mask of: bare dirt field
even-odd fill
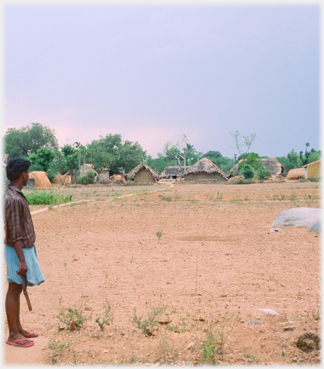
[[[21,314],[24,327],[40,334],[32,348],[24,349],[24,357],[19,348],[4,345],[5,362],[9,364],[131,364],[136,365],[191,364],[297,364],[308,365],[321,362],[316,339],[320,334],[320,235],[306,231],[308,227],[282,227],[284,233],[269,233],[273,221],[281,211],[295,207],[320,207],[320,183],[285,182],[242,185],[220,184],[171,184],[158,184],[150,186],[87,186],[59,189],[62,194],[73,194],[73,201],[84,200],[88,201],[52,209],[32,215],[37,235],[36,244],[39,261],[46,280],[42,285],[28,289],[33,311],[29,313],[23,295],[21,299]],[[298,338],[307,333],[309,338],[304,341],[310,352],[297,347]],[[273,315],[258,309],[271,309],[281,315]],[[4,339],[9,330],[4,323]],[[68,311],[79,314],[69,318]],[[32,211],[39,210],[40,206],[31,206]],[[107,323],[100,327],[105,318]]]

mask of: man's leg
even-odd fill
[[[17,308],[16,323],[18,330],[18,331],[22,336],[30,338],[34,338],[38,337],[38,334],[32,333],[29,332],[23,329],[20,322],[20,298],[18,298],[17,301]]]
[[[5,305],[8,324],[9,329],[9,333],[8,342],[12,342],[18,340],[23,340],[18,342],[19,345],[23,346],[31,343],[32,341],[28,339],[24,339],[25,337],[19,333],[19,328],[18,330],[17,322],[19,322],[19,303],[20,295],[22,291],[22,285],[17,284],[12,281],[9,285],[7,293]]]

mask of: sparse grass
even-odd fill
[[[238,317],[231,323],[227,312],[221,319],[221,321],[217,325],[212,321],[209,325],[206,338],[201,345],[203,359],[204,363],[209,364],[215,364],[217,358],[216,355],[221,356],[223,355],[223,348],[225,341],[232,330],[238,321]]]
[[[111,311],[111,306],[109,302],[107,301],[105,305],[105,311],[103,317],[97,317],[95,321],[99,326],[102,332],[104,330],[104,326],[105,324],[108,325],[113,322],[113,315]]]
[[[58,330],[67,329],[71,331],[76,330],[74,329],[79,329],[83,326],[84,322],[91,319],[91,317],[88,317],[84,316],[84,311],[86,307],[83,301],[77,306],[75,304],[72,308],[68,307],[68,308],[62,306],[62,296],[61,298],[60,296],[59,301],[60,310],[56,317],[59,321],[58,326]]]
[[[291,197],[287,198],[292,201],[294,201],[298,200],[298,196],[295,194],[293,194],[289,196]]]
[[[229,184],[235,184],[233,185],[242,184],[250,184],[254,183],[253,179],[236,178],[233,179],[233,180],[228,183]]]
[[[251,363],[256,362],[254,363],[259,363],[259,359],[252,355],[247,354],[247,358],[250,360],[247,360]]]
[[[178,350],[171,347],[168,341],[168,337],[167,336],[163,336],[159,341],[159,346],[157,350],[157,356],[155,360],[155,362],[157,362],[163,365],[168,364],[174,363],[176,359],[177,359],[179,355],[179,351]]]
[[[137,316],[137,311],[134,307],[133,319],[132,317],[131,323],[135,326],[134,327],[142,331],[142,333],[146,335],[151,336],[158,325],[158,318],[166,309],[165,307],[159,308],[155,308],[153,305],[147,312],[147,317],[144,318],[143,316]]]
[[[56,364],[58,360],[59,357],[60,359],[63,355],[65,350],[68,350],[71,345],[70,343],[64,342],[65,341],[60,342],[54,337],[52,341],[49,343],[48,348],[54,351],[53,352],[51,355],[52,359],[52,361],[51,359],[52,364]]]
[[[165,194],[162,198],[162,200],[169,202],[172,200],[171,196],[165,196]]]

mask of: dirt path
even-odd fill
[[[283,233],[268,233],[273,221],[280,212],[288,208],[303,206],[320,207],[320,186],[315,183],[265,183],[253,185],[191,185],[177,184],[161,193],[151,193],[143,187],[131,196],[118,198],[128,194],[124,188],[80,188],[78,201],[88,196],[91,202],[74,204],[33,215],[37,236],[36,247],[46,282],[28,291],[35,311],[28,312],[26,304],[22,303],[22,318],[27,328],[42,334],[47,341],[36,359],[48,364],[112,364],[116,363],[185,364],[221,363],[228,364],[266,364],[318,363],[320,358],[318,349],[305,353],[296,346],[297,338],[310,331],[320,336],[320,239],[317,234],[307,232],[307,227],[285,227]],[[154,308],[165,309],[151,335],[146,335],[133,324],[136,316],[145,320]],[[57,316],[68,308],[77,309],[85,319],[83,327],[74,331],[59,328],[69,328]],[[106,302],[110,303],[113,322],[101,331],[95,319],[104,318]],[[269,315],[258,309],[273,309],[280,315]],[[11,358],[7,355],[9,347],[4,347],[6,358]],[[257,320],[261,323],[249,323]]]

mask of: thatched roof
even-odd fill
[[[261,160],[265,169],[269,170],[272,176],[274,177],[283,173],[284,171],[284,166],[274,157],[270,158],[262,158]],[[228,178],[236,176],[238,176],[240,173],[238,166],[243,160],[242,158],[240,161],[233,166],[231,170],[227,172],[227,176]]]
[[[184,175],[185,176],[188,174],[193,173],[197,173],[204,172],[210,174],[216,173],[220,174],[223,178],[227,180],[227,177],[225,173],[219,168],[210,160],[206,158],[202,158],[202,159],[197,162],[197,163],[190,167]]]
[[[182,167],[176,166],[170,166],[164,168],[160,176],[162,178],[170,176],[180,176],[180,170],[183,177],[184,173],[189,169],[187,168],[191,168],[191,166],[180,166]]]
[[[145,163],[141,163],[130,171],[126,176],[126,178],[130,178],[135,177],[135,176],[140,170],[144,168],[145,169],[151,172],[152,176],[159,180],[160,177],[158,173],[157,173]]]

